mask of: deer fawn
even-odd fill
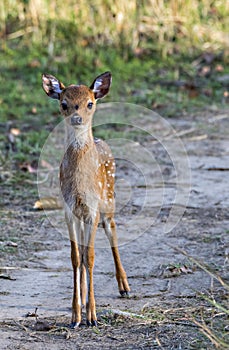
[[[95,112],[97,99],[103,98],[108,92],[111,84],[111,72],[106,72],[97,77],[90,87],[82,85],[72,85],[65,87],[55,76],[43,74],[42,78],[44,90],[49,97],[60,100],[60,110],[65,119],[66,131],[66,149],[60,167],[60,185],[65,207],[65,217],[68,228],[71,245],[71,259],[73,268],[74,284],[72,306],[72,320],[71,327],[78,327],[81,322],[81,307],[86,304],[87,326],[97,326],[93,281],[94,253],[94,245],[96,232],[99,222],[101,222],[111,246],[116,270],[116,277],[121,296],[128,296],[130,290],[125,271],[122,265],[118,249],[116,230],[114,215],[115,207],[114,190],[115,163],[109,147],[104,141],[92,137],[92,119]]]

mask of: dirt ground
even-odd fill
[[[73,330],[68,327],[71,318],[72,273],[70,258],[70,246],[67,236],[58,226],[62,211],[50,211],[48,218],[44,212],[31,210],[34,198],[13,198],[12,194],[4,192],[1,226],[1,237],[2,254],[1,258],[0,323],[0,349],[42,350],[63,349],[210,349],[229,347],[228,327],[226,316],[228,288],[224,283],[228,283],[229,223],[228,207],[229,203],[228,188],[229,141],[227,132],[229,124],[228,111],[211,110],[194,115],[187,115],[177,119],[172,119],[171,123],[182,141],[187,153],[175,153],[187,159],[191,170],[191,180],[182,178],[178,181],[183,184],[179,193],[177,178],[179,172],[166,148],[173,136],[164,134],[164,143],[145,135],[140,135],[137,145],[141,144],[153,157],[153,161],[147,162],[143,156],[132,164],[127,160],[117,160],[117,227],[120,233],[120,254],[128,276],[132,295],[127,299],[120,299],[116,283],[111,253],[104,234],[99,229],[96,250],[96,259],[94,273],[96,299],[98,319],[98,328],[89,328],[85,325]],[[190,184],[191,188],[188,204],[186,200]],[[173,214],[170,221],[172,207],[179,208]]]

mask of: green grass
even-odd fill
[[[113,80],[111,90],[104,102],[127,102],[144,106],[154,110],[166,118],[176,118],[188,113],[193,114],[209,108],[222,109],[228,106],[224,95],[227,90],[226,82],[218,80],[229,74],[229,68],[227,54],[228,11],[227,2],[222,0],[154,1],[130,2],[106,0],[76,2],[72,0],[61,1],[33,0],[3,0],[0,4],[0,84],[1,88],[0,105],[0,176],[2,209],[1,216],[5,221],[13,214],[9,211],[12,205],[31,210],[34,202],[37,198],[36,174],[21,169],[25,163],[35,167],[38,161],[41,149],[49,133],[61,120],[57,101],[49,99],[41,88],[41,76],[43,72],[50,73],[57,76],[64,84],[79,83],[91,84],[95,76],[107,70],[112,72]],[[153,323],[184,319],[195,326],[218,347],[224,344],[226,337],[224,333],[226,323],[223,309],[226,305],[221,301],[214,305],[210,300],[204,300],[211,312],[203,314],[198,308],[178,315],[169,311],[146,308],[143,312],[143,316],[150,317]],[[96,136],[106,139],[122,138],[140,141],[147,135],[142,131],[129,127],[127,131],[122,123],[131,122],[130,115],[110,115],[110,124],[94,128]],[[6,135],[9,123],[20,130],[20,134],[15,139],[16,151],[8,150],[9,144]],[[2,253],[15,255],[19,249],[15,247],[2,246]],[[112,319],[107,318],[104,322],[112,325]],[[10,232],[10,236],[10,240],[14,240],[14,232]],[[217,324],[217,319],[219,310],[222,312]],[[209,69],[209,74],[203,74],[204,69]],[[115,125],[117,119],[120,124]]]
[[[111,46],[121,53],[124,58],[129,58],[133,55],[159,52],[162,57],[166,57],[178,51],[183,52],[188,51],[190,55],[195,49],[218,50],[226,45],[227,39],[228,13],[228,2],[221,0],[215,0],[211,1],[205,0],[156,1],[155,0],[133,1],[124,2],[111,0],[93,0],[89,2],[85,0],[80,1],[76,4],[74,0],[68,0],[64,2],[60,0],[19,0],[11,1],[3,0],[0,7],[0,33],[9,40],[24,38],[25,43],[40,42],[48,49],[48,56],[52,56],[63,47],[63,42],[67,42],[74,50],[76,64],[82,65],[82,51],[86,51],[88,47],[92,47],[94,51],[103,46]],[[99,64],[99,58],[96,54],[93,59],[95,64]]]
[[[75,83],[81,83],[90,84],[96,75],[108,69],[112,72],[113,81],[110,93],[103,102],[127,102],[141,105],[154,110],[163,116],[172,118],[187,113],[192,113],[210,106],[222,108],[227,106],[223,97],[226,87],[216,79],[220,76],[228,74],[229,70],[226,65],[225,57],[216,58],[211,65],[212,74],[209,78],[199,76],[196,67],[192,64],[194,57],[190,58],[182,55],[175,55],[161,61],[159,56],[147,57],[143,60],[135,57],[127,61],[114,50],[97,49],[97,58],[100,63],[95,69],[92,64],[94,53],[93,49],[87,48],[86,52],[82,53],[82,65],[75,65],[74,58],[71,48],[66,46],[65,54],[69,57],[68,64],[62,61],[60,51],[58,58],[50,59],[46,50],[37,44],[30,45],[29,47],[19,40],[14,43],[10,42],[2,49],[0,71],[0,83],[3,87],[0,102],[1,111],[0,124],[1,163],[6,163],[4,150],[7,142],[5,134],[8,122],[11,122],[13,127],[19,128],[21,132],[16,138],[16,145],[17,151],[10,154],[11,164],[38,161],[40,151],[49,133],[61,119],[57,101],[49,99],[42,90],[41,83],[41,73],[48,72],[55,75],[66,84]],[[126,131],[120,127],[107,128],[101,127],[95,131],[96,136],[106,138],[127,137]],[[139,140],[140,134],[135,130],[128,130],[129,135],[135,140]],[[191,82],[198,87],[193,90],[195,96],[191,96],[192,91],[190,87],[185,85]],[[215,71],[219,63],[223,68],[223,72]],[[126,122],[125,116],[119,115],[119,122]],[[182,86],[176,86],[176,82],[184,82]],[[210,96],[205,92],[210,91]],[[110,122],[116,121],[115,117]]]
[[[44,72],[56,75],[64,84],[77,83],[91,84],[95,76],[107,70],[112,71],[113,81],[111,91],[103,102],[127,102],[144,106],[154,110],[163,116],[172,118],[188,113],[193,113],[207,107],[224,108],[227,102],[224,96],[226,89],[225,83],[217,79],[229,73],[226,51],[227,6],[225,1],[179,1],[165,1],[157,2],[145,1],[141,3],[131,1],[127,3],[101,0],[88,3],[81,1],[77,5],[71,0],[64,2],[57,0],[51,2],[43,0],[38,4],[37,0],[5,1],[0,4],[0,48],[1,52],[0,75],[1,94],[0,99],[0,167],[14,170],[24,162],[34,163],[38,160],[41,148],[50,132],[61,119],[57,102],[47,98],[41,87],[41,74]],[[22,131],[16,139],[16,151],[6,155],[7,142],[6,135],[8,122]],[[102,127],[95,130],[96,135],[103,138],[127,137],[126,131],[120,127]],[[142,135],[138,131],[128,130],[128,135],[137,141]],[[206,68],[210,70],[210,75],[201,75],[200,71]],[[119,115],[119,122],[125,122],[125,116]]]

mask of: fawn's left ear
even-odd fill
[[[51,75],[45,74],[43,74],[42,77],[42,81],[43,85],[42,85],[44,90],[48,96],[54,99],[60,99],[60,94],[65,87],[58,79]]]
[[[112,77],[110,72],[105,72],[97,77],[94,81],[90,87],[90,88],[94,93],[95,99],[103,98],[109,91],[110,85],[111,85]]]

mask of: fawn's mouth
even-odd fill
[[[82,118],[79,116],[72,116],[70,119],[70,124],[73,126],[78,126],[82,124]]]

